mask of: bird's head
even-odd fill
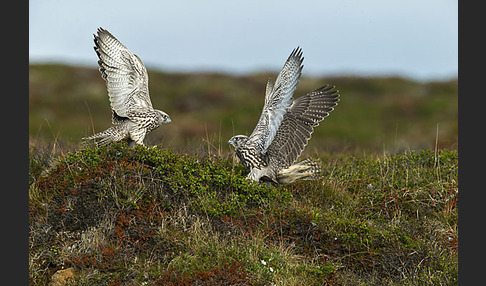
[[[241,145],[246,143],[248,139],[248,136],[242,135],[234,135],[229,141],[228,139],[228,144],[232,145],[235,149],[238,149]]]
[[[158,116],[158,120],[157,120],[159,125],[163,124],[164,123],[170,123],[171,121],[171,120],[168,114],[164,112],[159,110],[154,110],[157,112]]]

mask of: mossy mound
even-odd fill
[[[256,184],[245,179],[247,171],[230,157],[182,154],[156,146],[131,148],[122,143],[99,148],[90,148],[56,155],[35,147],[30,148],[29,191],[29,277],[31,285],[47,285],[51,276],[58,270],[72,267],[76,270],[75,285],[342,285],[347,283],[357,285],[386,283],[392,285],[448,285],[457,283],[457,219],[458,189],[457,180],[458,152],[446,150],[411,152],[390,156],[338,154],[330,158],[323,157],[323,178],[316,181],[306,181],[284,186]]]

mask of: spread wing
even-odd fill
[[[264,106],[261,116],[254,130],[250,136],[249,140],[258,146],[261,153],[265,152],[272,142],[281,124],[285,114],[292,103],[293,99],[293,94],[296,88],[300,78],[303,66],[302,64],[303,60],[302,51],[299,47],[292,51],[292,52],[285,63],[273,86],[270,79],[267,84]]]
[[[269,147],[267,152],[272,161],[277,164],[281,168],[286,168],[291,166],[300,155],[311,137],[314,127],[318,126],[320,122],[332,111],[339,101],[339,95],[337,90],[333,90],[334,86],[325,85],[295,100],[285,115],[272,143]]]
[[[113,111],[113,121],[120,120],[120,117],[129,117],[132,111],[148,110],[153,110],[148,90],[148,77],[146,69],[140,58],[132,53],[110,33],[102,28],[98,28],[97,35],[94,35],[95,50],[99,58],[98,64],[102,77],[106,81],[107,89],[111,107]]]

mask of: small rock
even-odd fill
[[[61,270],[58,270],[56,273],[55,272],[51,278],[51,283],[50,281],[49,286],[64,286],[68,284],[70,282],[74,282],[75,275],[75,271],[73,267],[65,269]]]

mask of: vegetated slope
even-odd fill
[[[457,204],[458,200],[457,173],[457,151],[437,150],[405,153],[388,157],[372,155],[357,157],[344,154],[323,158],[323,179],[311,182],[302,182],[287,186],[258,185],[245,180],[246,171],[230,157],[182,154],[158,147],[128,147],[123,143],[99,148],[87,149],[56,155],[39,146],[31,146],[29,170],[29,285],[46,285],[53,273],[62,268],[73,267],[76,272],[74,285],[173,285],[328,285],[385,283],[401,285],[434,284],[457,284]]]
[[[372,150],[399,152],[406,150],[429,149],[435,148],[437,137],[439,148],[456,148],[458,124],[458,79],[441,82],[418,82],[396,77],[339,77],[307,78],[305,70],[295,93],[296,98],[326,84],[335,85],[341,95],[339,105],[316,129],[307,149],[332,152]],[[160,145],[175,149],[197,149],[203,140],[209,141],[223,151],[229,150],[227,140],[237,134],[250,134],[258,121],[264,102],[265,86],[269,77],[275,78],[277,73],[262,73],[237,76],[211,73],[170,73],[149,69],[149,87],[153,106],[167,112],[172,119],[172,123],[162,126],[147,136],[148,145]],[[62,65],[29,65],[29,137],[44,142],[60,141],[78,144],[81,138],[106,129],[111,125],[111,113],[105,83],[97,69]]]

